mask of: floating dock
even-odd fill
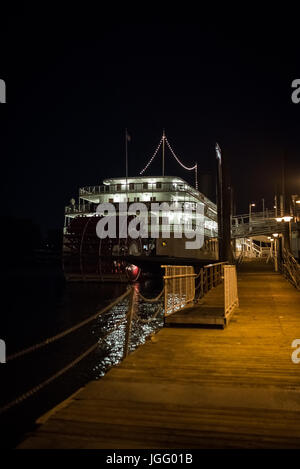
[[[232,313],[226,317],[224,311],[224,285],[220,284],[211,290],[195,304],[186,307],[170,315],[165,318],[165,326],[169,327],[173,326],[182,327],[182,326],[187,327],[191,326],[195,327],[200,326],[216,326],[225,327],[229,322]]]

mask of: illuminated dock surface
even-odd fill
[[[193,306],[189,306],[169,315],[165,319],[165,325],[168,327],[176,326],[181,327],[187,327],[192,326],[197,327],[214,325],[215,326],[225,326],[224,308],[224,285],[220,284],[211,290]]]
[[[265,264],[249,263],[244,265],[238,277],[240,308],[235,311],[229,326],[224,329],[180,328],[165,328],[133,353],[117,367],[111,369],[103,379],[90,383],[72,398],[50,413],[42,425],[21,444],[20,448],[238,448],[300,448],[300,364],[293,363],[291,356],[294,349],[290,346],[295,338],[300,339],[300,294],[279,274],[273,273]]]

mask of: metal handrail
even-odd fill
[[[296,288],[300,291],[300,266],[299,264],[291,253],[285,248],[283,248],[283,257],[282,270],[283,274],[288,281]]]
[[[269,211],[259,212],[251,212],[251,219],[256,218],[265,218],[263,219],[275,218],[275,210],[267,210]],[[243,214],[235,215],[231,218],[233,219],[245,219],[243,218],[249,219],[249,213],[245,213],[247,214]]]

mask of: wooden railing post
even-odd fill
[[[131,331],[133,314],[134,310],[134,289],[132,286],[132,291],[129,298],[129,306],[127,320],[126,325],[125,338],[124,347],[123,358],[127,357],[129,353],[129,348]]]
[[[201,299],[204,295],[204,283],[203,268],[201,268],[200,275],[200,283],[201,281],[200,286],[201,284],[200,289],[200,295]]]

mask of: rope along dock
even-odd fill
[[[132,353],[118,366],[111,369],[101,380],[90,383],[63,407],[53,412],[48,420],[20,444],[20,448],[245,448],[300,448],[300,367],[291,360],[293,339],[300,338],[300,293],[279,274],[275,273],[265,264],[257,262],[248,262],[238,276],[240,307],[236,310],[229,328],[223,329],[177,328],[164,328],[150,341]]]

